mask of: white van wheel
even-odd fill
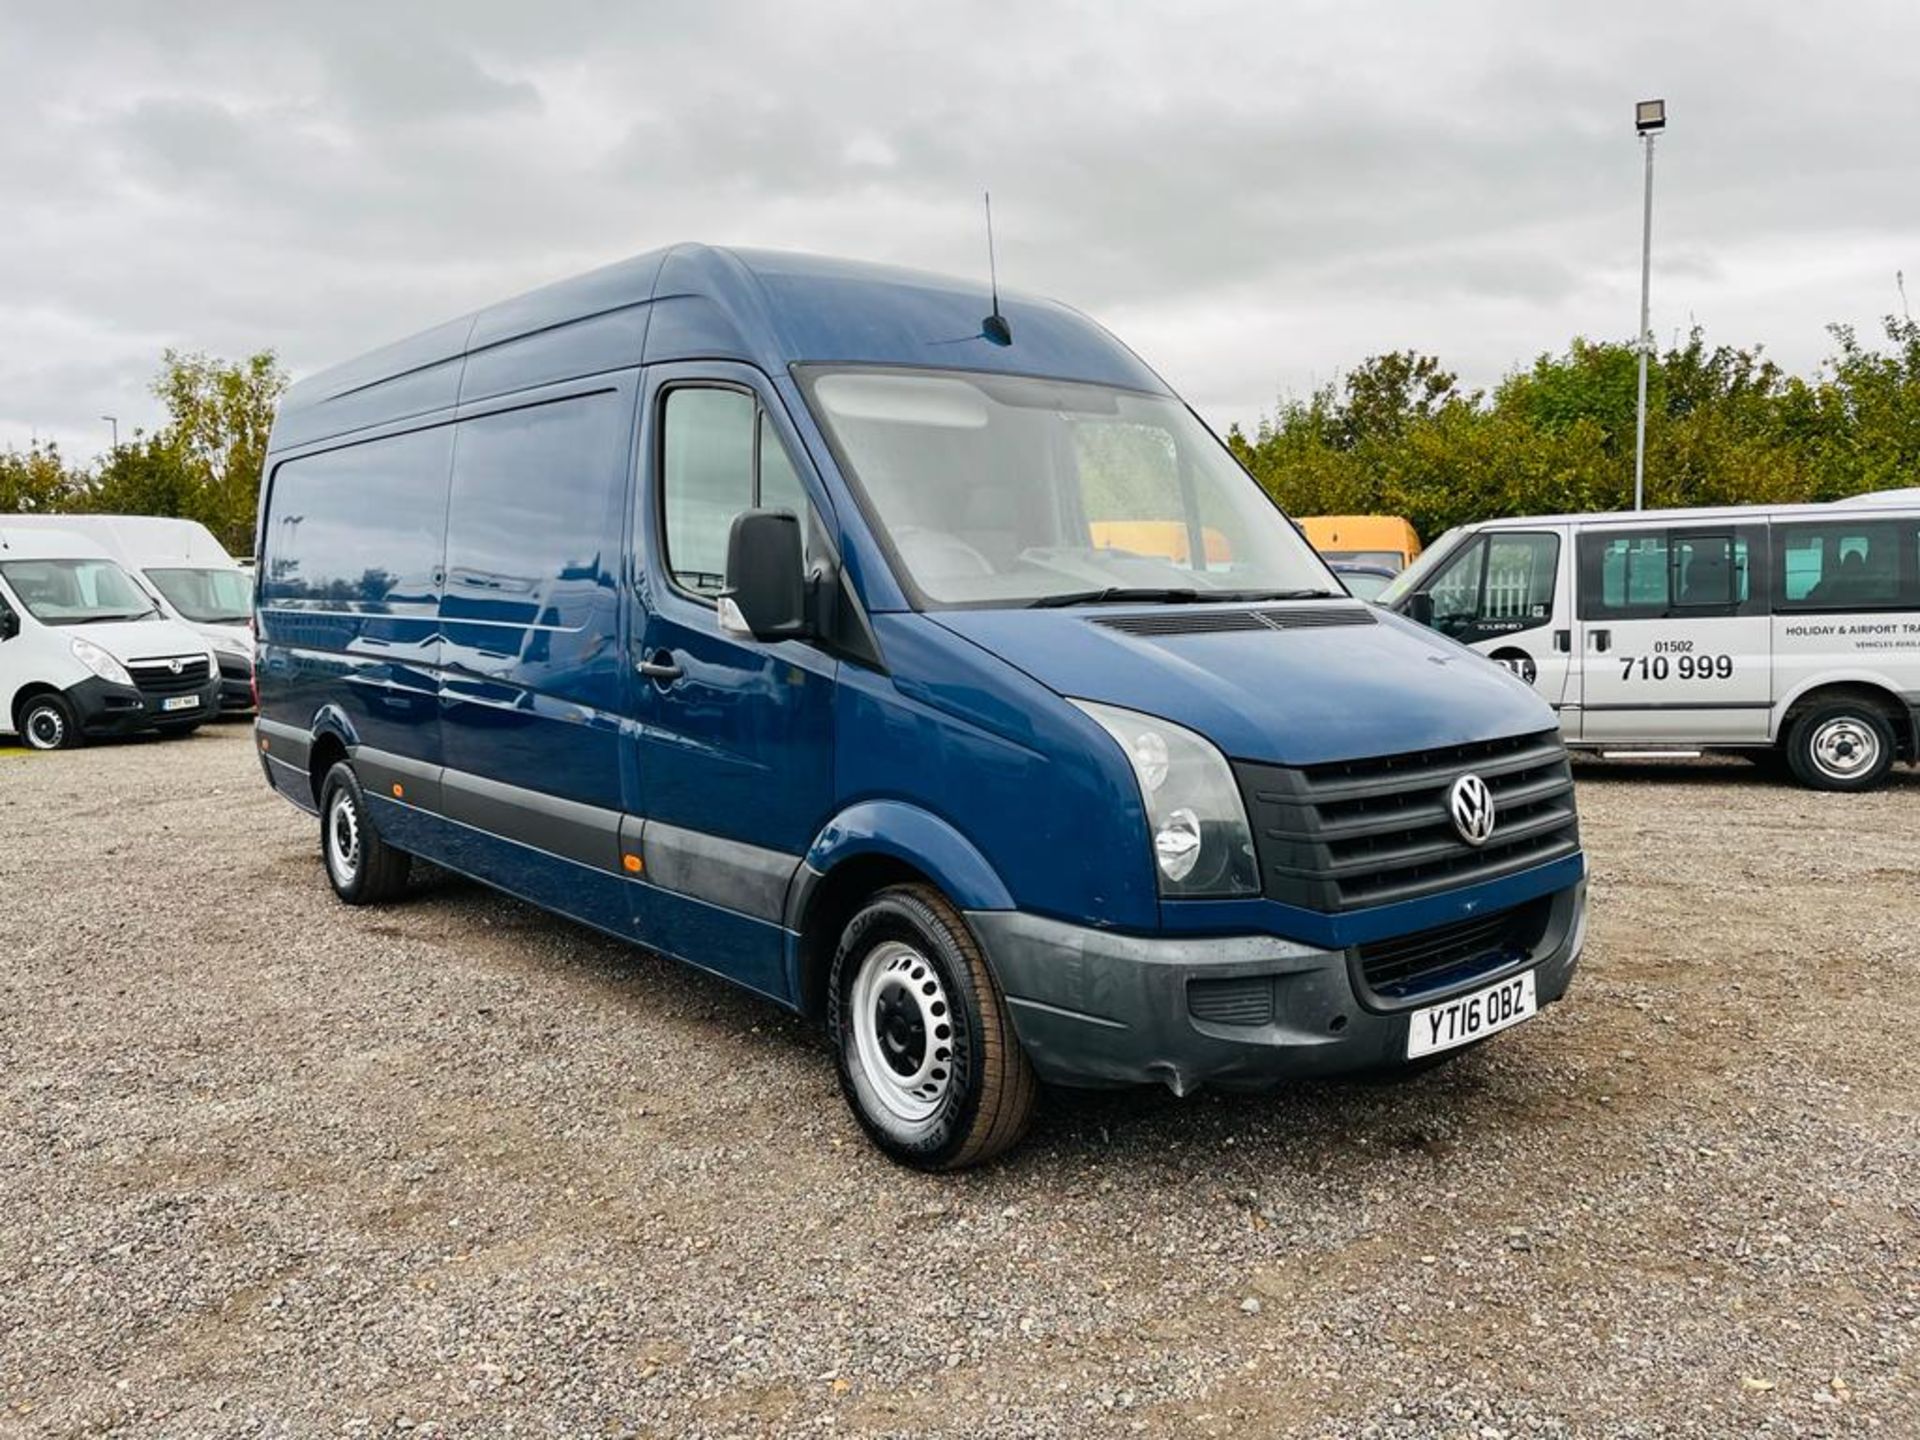
[[[1797,780],[1812,788],[1836,791],[1863,791],[1877,786],[1891,769],[1896,751],[1895,737],[1885,716],[1873,706],[1856,700],[1836,700],[1815,706],[1800,718],[1789,740],[1789,760]]]
[[[56,695],[44,695],[35,698],[23,706],[19,719],[20,734],[27,747],[37,751],[50,751],[69,748],[80,743],[81,735],[72,711],[63,698]]]

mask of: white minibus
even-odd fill
[[[1879,784],[1894,763],[1920,757],[1920,503],[1721,508],[1510,518],[1459,527],[1440,537],[1378,600],[1510,668],[1557,708],[1566,742],[1591,749],[1734,749],[1764,760],[1778,757],[1803,784],[1824,790],[1863,790]]]

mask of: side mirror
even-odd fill
[[[1421,625],[1432,628],[1434,623],[1434,604],[1432,596],[1429,592],[1420,591],[1407,596],[1404,612],[1410,619]]]
[[[800,638],[810,633],[806,610],[807,587],[800,524],[792,512],[750,509],[735,517],[730,531],[725,576],[726,587],[719,599],[719,619],[724,630],[762,640]]]

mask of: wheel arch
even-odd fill
[[[815,1020],[825,1015],[828,978],[841,931],[867,898],[892,885],[907,883],[930,884],[960,910],[1016,908],[1009,890],[980,850],[950,823],[922,809],[900,802],[880,801],[855,805],[830,822],[815,840],[789,889],[785,925],[792,935],[790,989],[802,1013]]]
[[[347,759],[358,743],[356,734],[347,718],[336,706],[327,705],[316,714],[310,728],[311,742],[308,753],[308,776],[315,809],[319,808],[325,777],[334,764]]]
[[[1881,712],[1891,725],[1895,735],[1897,758],[1910,763],[1920,759],[1920,719],[1909,701],[1879,679],[1851,676],[1839,677],[1824,676],[1806,684],[1786,700],[1778,712],[1780,716],[1775,739],[1783,745],[1790,740],[1793,728],[1801,716],[1817,705],[1838,700],[1852,700],[1870,705]]]
[[[44,696],[62,696],[63,692],[59,686],[43,681],[33,681],[21,687],[12,700],[8,716],[8,720],[15,734],[22,734],[21,722],[26,708],[32,701]]]

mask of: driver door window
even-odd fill
[[[1491,639],[1547,625],[1552,615],[1559,555],[1559,536],[1549,533],[1501,533],[1475,540],[1445,564],[1428,589],[1433,602],[1433,628],[1465,643]]]
[[[713,597],[724,588],[726,556],[733,519],[747,509],[762,508],[790,510],[805,523],[810,549],[818,548],[821,530],[792,461],[766,413],[748,391],[712,386],[680,386],[667,393],[662,411],[662,504],[668,568],[676,584],[698,596]]]

